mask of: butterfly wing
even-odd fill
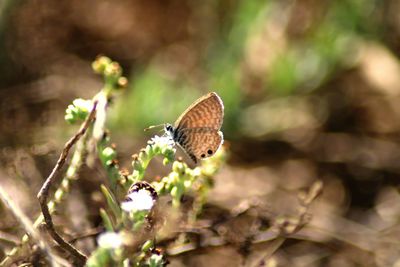
[[[183,129],[178,135],[176,141],[183,149],[196,164],[199,159],[204,159],[209,157],[215,154],[215,153],[223,142],[223,137],[222,132],[211,128],[203,127],[204,128],[199,128]]]
[[[216,93],[212,92],[200,98],[196,101],[188,108],[182,114],[175,123],[175,128],[179,131],[183,129],[194,128],[208,128],[213,129],[217,131],[221,128],[223,120],[224,112],[224,108],[223,103],[220,97]]]

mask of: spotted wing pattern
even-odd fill
[[[204,127],[200,128],[195,128],[183,129],[175,136],[177,137],[175,141],[178,143],[194,162],[197,163],[199,159],[207,158],[215,154],[215,153],[219,148],[223,141],[223,137],[222,132],[211,128]]]
[[[179,131],[183,129],[194,128],[210,128],[218,131],[222,125],[224,113],[224,107],[222,101],[216,93],[212,92],[200,98],[196,101],[188,108],[182,114],[175,123],[175,128]]]

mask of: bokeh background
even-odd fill
[[[224,135],[229,147],[228,163],[215,178],[215,188],[210,194],[209,203],[228,211],[250,201],[279,214],[291,214],[298,208],[297,193],[319,178],[324,184],[324,193],[313,203],[312,220],[302,231],[301,238],[288,239],[275,253],[268,266],[400,266],[400,198],[398,188],[400,174],[400,2],[396,0],[347,0],[335,1],[301,0],[249,1],[231,0],[207,1],[173,0],[70,1],[2,0],[0,6],[0,184],[6,189],[32,219],[40,213],[35,195],[55,163],[63,145],[76,129],[63,121],[65,109],[75,97],[90,98],[102,87],[102,80],[91,71],[91,63],[97,55],[104,54],[121,63],[131,84],[114,102],[109,114],[109,128],[116,143],[121,163],[129,168],[130,155],[137,152],[154,132],[143,132],[143,128],[156,124],[174,121],[191,102],[209,91],[216,91],[223,99],[225,106]],[[65,206],[72,213],[79,209],[79,217],[59,218],[58,224],[72,224],[76,233],[98,225],[98,184],[106,178],[99,170],[86,168],[82,174]],[[202,266],[241,265],[242,257],[235,247],[226,246],[198,251],[170,258],[173,266]],[[18,240],[22,232],[10,213],[1,205],[0,229],[3,249],[11,247],[10,240]],[[156,167],[149,176],[163,174]],[[253,252],[262,251],[266,248],[258,245]],[[246,264],[257,266],[260,261],[250,261]],[[244,232],[248,226],[239,224],[239,229]]]

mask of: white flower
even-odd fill
[[[100,235],[99,236],[97,240],[100,247],[110,249],[114,249],[118,248],[122,246],[122,238],[120,234],[113,232],[105,232]]]
[[[92,101],[90,100],[85,100],[80,98],[73,100],[73,105],[80,108],[85,111],[88,112],[92,109],[93,105]]]
[[[155,144],[161,147],[168,146],[172,147],[176,144],[175,143],[169,134],[166,134],[162,136],[155,135],[153,138],[151,138],[150,142],[153,144]]]
[[[144,189],[141,190],[132,192],[127,197],[128,200],[121,203],[121,207],[124,211],[128,212],[135,211],[149,210],[153,207],[154,201],[149,191]]]

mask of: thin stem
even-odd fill
[[[83,265],[86,261],[87,257],[73,246],[62,238],[55,230],[51,215],[48,206],[47,201],[51,185],[57,181],[58,174],[63,166],[65,162],[69,152],[73,145],[83,136],[90,125],[95,116],[96,112],[97,100],[95,100],[91,111],[77,133],[66,143],[62,152],[55,166],[43,185],[39,192],[37,196],[39,201],[44,219],[49,233],[56,242],[64,249],[70,253],[78,260],[79,264]]]

